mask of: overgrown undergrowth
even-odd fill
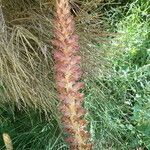
[[[101,39],[91,40],[96,38],[94,34],[89,40],[86,36],[91,32],[85,34],[81,32],[83,28],[88,31],[96,25],[101,25],[100,21],[92,23],[95,20],[94,15],[99,20],[98,11],[93,5],[90,10],[80,14],[76,19],[77,25],[77,30],[83,40],[81,41],[82,53],[84,60],[83,68],[85,72],[83,79],[86,85],[83,91],[86,94],[84,107],[89,111],[86,117],[89,122],[88,129],[91,133],[91,138],[95,146],[94,150],[136,150],[140,149],[145,150],[150,149],[150,65],[150,20],[149,16],[150,8],[150,2],[142,0],[137,0],[132,2],[128,0],[126,4],[109,7],[106,14],[107,21],[111,25],[108,30],[115,32],[115,36],[108,37],[110,42],[106,44],[105,43],[97,42]],[[10,85],[4,74],[5,69],[0,75],[1,77],[3,74],[3,86],[0,86],[1,96],[3,100],[2,102],[7,101],[7,105],[1,105],[0,110],[0,135],[5,132],[11,136],[15,150],[66,150],[67,148],[63,141],[63,135],[56,117],[51,116],[51,112],[47,112],[48,118],[45,118],[45,114],[43,110],[33,109],[27,107],[23,107],[24,109],[13,106],[8,107],[11,100],[16,101],[15,93],[10,91],[14,90],[12,86],[10,86],[8,91],[13,94],[9,101],[5,100],[9,98],[3,95],[5,84]],[[32,37],[32,40],[31,44],[35,45],[34,49],[37,48],[45,52],[45,46],[40,48],[39,41],[46,44],[46,50],[49,43],[47,40],[51,37],[48,32],[48,28],[49,21],[47,21],[48,16],[42,16],[35,12],[36,19],[32,19],[32,26],[31,22],[25,23],[23,27],[17,24],[15,39],[15,44],[12,49],[21,52],[26,49],[26,44],[32,49],[26,37]],[[40,91],[38,98],[49,100],[45,91],[51,95],[52,90],[49,91],[49,84],[53,82],[52,78],[44,78],[44,76],[51,77],[52,72],[51,67],[54,63],[47,64],[40,60],[39,57],[46,61],[47,61],[40,52],[36,56],[33,50],[33,55],[26,51],[28,55],[28,65],[31,65],[30,69],[35,72],[34,76],[29,76],[37,79],[37,86],[39,93]],[[7,56],[8,62],[15,61],[12,63],[17,64],[18,57],[17,52],[13,55],[9,52],[13,50],[7,46],[4,46],[0,54],[3,56],[0,61]],[[17,76],[11,71],[10,77],[12,81],[21,81],[20,78],[14,79]],[[1,136],[0,141],[0,148],[4,150],[4,145]],[[18,47],[16,38],[21,39],[21,47]],[[28,81],[25,83],[28,87],[29,82],[25,77],[27,76],[20,76]],[[86,9],[92,4],[88,2],[85,8]],[[51,60],[51,55],[49,51],[47,55]],[[19,24],[26,18],[22,18],[22,20],[19,19]],[[26,74],[30,74],[30,70],[26,70]],[[34,36],[29,33],[26,29],[28,29]],[[84,25],[90,24],[90,27]],[[92,13],[90,14],[91,9],[93,9]],[[30,29],[34,27],[34,31]],[[43,74],[48,70],[47,74]],[[33,94],[30,98],[34,98]],[[43,106],[38,104],[39,107]],[[23,94],[29,94],[28,92]]]

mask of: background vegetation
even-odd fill
[[[150,2],[146,0],[138,0],[114,1],[100,2],[96,0],[90,1],[79,1],[71,1],[72,11],[76,19],[77,31],[80,37],[81,53],[83,60],[83,79],[86,85],[83,91],[85,94],[85,101],[84,106],[88,111],[86,117],[89,122],[88,129],[90,131],[95,150],[150,150],[150,53]],[[2,137],[2,133],[8,133],[12,139],[14,150],[66,150],[67,146],[63,141],[63,134],[58,122],[56,109],[57,103],[55,96],[55,89],[53,81],[53,72],[52,49],[50,41],[52,37],[52,30],[51,26],[53,6],[54,2],[30,0],[20,2],[19,0],[12,1],[7,0],[1,4],[0,11],[0,103],[0,150],[5,149]]]

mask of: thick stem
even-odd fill
[[[81,76],[80,63],[81,58],[79,57],[77,53],[79,49],[78,42],[78,38],[74,33],[74,22],[73,17],[70,12],[70,6],[68,0],[56,0],[56,10],[54,24],[54,32],[55,38],[52,42],[55,47],[56,48],[54,52],[55,66],[55,77],[58,94],[58,95],[60,102],[59,109],[61,112],[62,116],[61,120],[64,127],[64,130],[68,133],[68,137],[66,140],[70,146],[70,149],[75,150],[90,150],[91,148],[91,144],[88,144],[88,139],[89,135],[88,135],[87,131],[85,131],[86,122],[83,118],[85,112],[81,105],[83,100],[83,95],[78,91],[83,87],[83,83],[79,82],[80,76]]]

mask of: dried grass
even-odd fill
[[[14,104],[21,108],[28,106],[43,110],[46,112],[50,111],[50,110],[54,112],[56,104],[57,104],[55,96],[55,87],[53,81],[53,60],[51,55],[52,47],[50,42],[52,38],[52,22],[54,6],[54,0],[50,1],[46,0],[6,0],[2,1],[2,5],[0,8],[0,77],[0,90],[1,103],[6,103]],[[107,68],[109,65],[107,61],[104,57],[108,55],[107,50],[103,50],[96,46],[96,45],[106,41],[102,38],[108,35],[104,32],[101,10],[102,6],[99,0],[88,0],[83,1],[79,0],[76,1],[72,0],[70,2],[72,6],[72,12],[75,16],[76,24],[76,31],[80,38],[80,42],[81,52],[83,63],[82,67],[84,72],[84,78],[91,79],[101,75],[107,72]]]

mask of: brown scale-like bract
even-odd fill
[[[81,71],[80,66],[81,58],[78,54],[79,49],[78,42],[78,37],[74,33],[75,30],[74,19],[70,11],[70,6],[68,0],[56,0],[56,7],[55,18],[53,23],[54,27],[54,39],[52,42],[55,48],[54,52],[55,68],[54,66],[55,72],[55,76],[56,86],[58,94],[58,97],[60,101],[59,108],[60,113],[61,111],[61,121],[63,125],[64,130],[68,135],[68,136],[65,140],[68,144],[70,146],[70,150],[90,150],[92,149],[88,139],[89,139],[89,133],[85,130],[86,124],[86,122],[83,117],[84,116],[86,112],[85,111],[82,107],[83,98],[84,96],[80,91],[84,84],[83,83],[79,81],[81,76]]]

